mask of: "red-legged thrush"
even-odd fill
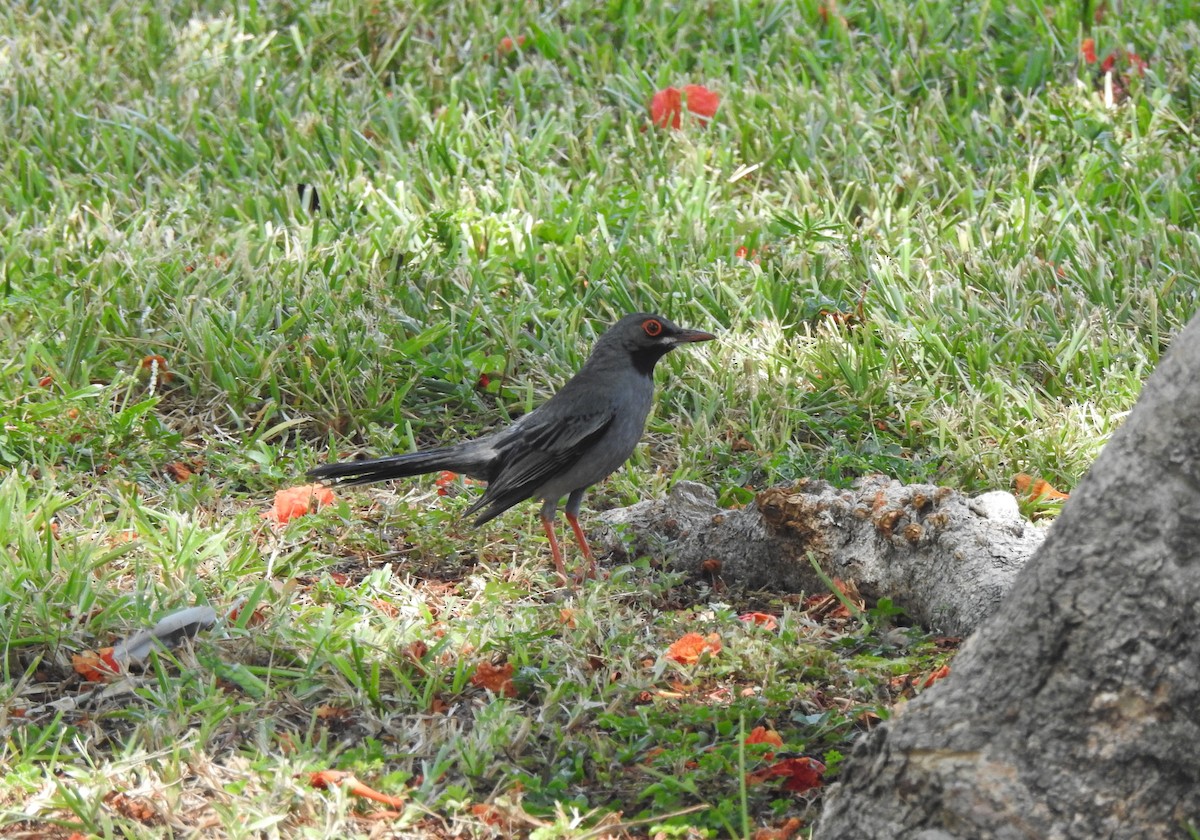
[[[552,525],[560,498],[567,497],[565,512],[585,558],[587,575],[594,574],[594,558],[577,518],[585,491],[617,469],[629,458],[641,437],[652,402],[654,368],[659,359],[681,344],[714,340],[714,334],[682,328],[660,315],[636,313],[625,316],[601,336],[583,367],[550,400],[503,429],[452,446],[370,460],[360,460],[321,465],[309,471],[311,477],[343,485],[354,485],[447,470],[487,481],[486,491],[466,512],[479,512],[475,525],[483,524],[524,499],[541,500],[541,516],[558,574],[565,581],[565,567]]]

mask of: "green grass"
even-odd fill
[[[276,534],[259,516],[274,493],[332,454],[394,451],[470,434],[537,405],[575,370],[604,326],[631,309],[656,310],[721,338],[665,360],[647,439],[626,468],[590,494],[589,510],[661,495],[681,477],[707,482],[726,497],[806,475],[846,484],[869,471],[975,491],[1005,487],[1022,470],[1070,490],[1122,419],[1174,334],[1194,313],[1200,272],[1199,3],[1125,3],[1096,19],[1076,3],[837,2],[831,11],[809,0],[668,5],[565,3],[552,8],[464,3],[179,4],[148,2],[10,4],[0,11],[0,536],[4,549],[0,820],[115,837],[147,830],[118,793],[154,804],[157,831],[182,834],[197,820],[226,836],[366,835],[375,806],[308,786],[305,773],[334,766],[409,801],[396,832],[576,836],[626,820],[614,833],[730,836],[818,813],[819,798],[741,782],[766,759],[740,739],[754,725],[774,725],[790,753],[826,758],[830,777],[871,714],[887,715],[897,675],[926,673],[945,656],[929,640],[871,625],[820,626],[793,597],[721,591],[664,575],[648,557],[573,596],[554,589],[534,511],[521,507],[475,533],[457,519],[468,493],[438,498],[429,479],[341,495],[339,503]],[[222,616],[247,598],[264,622],[226,621],[103,694],[72,675],[70,655],[109,644],[179,607],[210,602]],[[648,128],[647,103],[657,88],[696,83],[721,93],[716,119],[675,132]],[[1127,72],[1128,101],[1108,107],[1078,46],[1091,36],[1100,55],[1131,49],[1151,61],[1144,78]],[[722,635],[722,654],[685,669],[661,658],[668,643],[689,630]],[[511,662],[518,696],[499,700],[469,681],[480,662]],[[781,617],[776,633],[745,627],[735,613],[764,606]],[[307,213],[296,192],[299,183],[316,185],[322,209]],[[489,802],[517,822],[492,826],[476,806]],[[165,469],[176,461],[197,471],[180,484]],[[500,40],[527,36],[510,54]]]

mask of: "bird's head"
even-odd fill
[[[626,353],[638,371],[646,375],[651,375],[655,365],[661,357],[680,345],[713,340],[716,336],[707,332],[680,327],[668,319],[659,315],[647,313],[634,313],[624,317],[601,336],[592,355]]]

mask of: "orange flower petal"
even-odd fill
[[[761,626],[770,631],[777,629],[778,623],[775,617],[769,614],[758,612],[752,612],[738,616],[740,621]]]
[[[113,656],[114,647],[106,647],[98,650],[89,650],[71,656],[73,669],[85,679],[90,682],[105,682],[120,674],[123,669]]]
[[[950,671],[950,665],[944,665],[934,671],[924,680],[923,685],[924,688],[928,688],[935,682],[949,675]]]
[[[1095,49],[1095,42],[1093,38],[1087,38],[1082,41],[1080,51],[1086,63],[1093,64],[1098,61]]]
[[[276,493],[272,509],[262,514],[263,518],[267,519],[276,525],[283,525],[292,519],[306,514],[322,506],[332,504],[336,499],[331,489],[321,484],[310,484],[280,490]]]
[[[684,87],[683,92],[686,97],[687,109],[692,113],[700,117],[709,118],[714,116],[719,106],[720,98],[719,94],[700,85],[688,85]],[[703,124],[707,121],[703,119],[699,121]]]
[[[516,697],[516,689],[512,682],[513,668],[512,664],[507,662],[501,665],[484,662],[477,667],[471,679],[472,684],[487,689],[500,696],[511,697]]]
[[[167,464],[163,470],[178,483],[183,483],[192,477],[193,471],[186,465],[181,462],[176,461]]]
[[[710,634],[706,637],[696,633],[688,633],[672,644],[666,652],[666,657],[682,664],[688,665],[696,663],[704,653],[717,654],[722,648],[719,635],[715,633]]]
[[[527,36],[523,35],[519,35],[515,39],[509,36],[501,37],[497,50],[501,55],[511,53],[516,49],[524,46],[527,40]]]
[[[1027,473],[1018,473],[1013,480],[1013,487],[1019,495],[1026,496],[1034,499],[1049,500],[1066,500],[1070,495],[1059,491],[1043,479],[1035,479]]]
[[[651,121],[656,126],[662,128],[670,127],[678,130],[681,125],[682,103],[682,96],[680,91],[673,87],[668,87],[655,93],[650,104]]]
[[[745,744],[770,744],[777,747],[783,747],[783,740],[777,731],[761,726],[757,726],[751,732],[745,740]]]
[[[792,792],[801,792],[821,786],[825,766],[819,761],[804,756],[783,760],[763,770],[746,775],[746,780],[749,785],[758,784],[773,778],[785,778],[783,789]]]

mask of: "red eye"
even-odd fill
[[[661,322],[655,319],[647,319],[642,325],[644,332],[651,337],[658,337],[663,331],[663,326]]]

